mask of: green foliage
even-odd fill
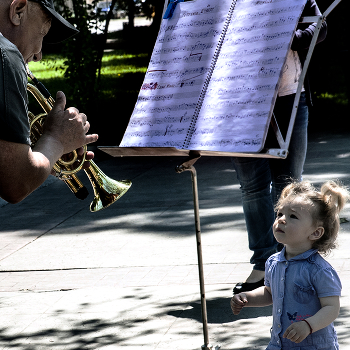
[[[160,0],[147,0],[143,2],[140,0],[107,0],[111,5],[107,16],[98,11],[95,11],[100,0],[92,0],[88,5],[87,0],[77,0],[71,1],[71,9],[68,5],[68,0],[55,0],[55,7],[57,11],[80,31],[77,35],[61,44],[61,55],[66,58],[60,66],[55,65],[55,69],[62,69],[67,82],[66,94],[74,101],[75,106],[81,110],[89,110],[96,105],[101,83],[100,79],[103,55],[107,39],[109,22],[113,15],[113,10],[115,7],[127,11],[129,18],[129,28],[133,28],[133,21],[134,15],[144,11],[151,15],[153,3],[160,3]],[[134,32],[129,30],[127,41],[133,42]],[[151,48],[156,36],[150,33],[151,41]],[[158,5],[158,10],[161,11],[162,7]]]
[[[73,7],[72,11],[67,5],[65,0],[56,0],[57,11],[65,18],[75,25],[80,33],[62,44],[62,54],[66,58],[61,67],[64,71],[64,76],[67,80],[68,84],[67,94],[73,98],[78,108],[86,110],[94,103],[98,92],[97,79],[99,73],[101,54],[104,43],[101,41],[96,33],[100,27],[99,16],[93,10],[99,0],[93,0],[92,4],[87,4],[85,0],[76,0],[72,1]]]

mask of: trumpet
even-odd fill
[[[94,193],[94,198],[90,205],[90,211],[95,212],[108,207],[126,193],[132,184],[130,180],[125,180],[117,181],[112,179],[105,175],[99,167],[90,159],[90,166],[84,170],[92,186]],[[33,84],[27,83],[27,89],[34,97],[45,112],[35,115],[29,111],[28,116],[30,124],[30,130],[31,146],[33,147],[43,132],[43,126],[46,116],[52,109],[55,102],[50,93],[42,83],[38,81],[26,65],[28,77],[32,80]],[[78,156],[76,151],[71,152],[69,155],[65,155],[56,162],[53,168],[59,178],[64,181],[77,198],[82,200],[87,197],[88,191],[77,176],[76,173],[80,171],[86,159],[87,146],[85,144],[83,158],[78,160]]]

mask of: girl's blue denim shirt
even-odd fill
[[[265,278],[265,285],[271,288],[273,303],[273,325],[271,331],[271,340],[266,350],[288,349],[299,350],[339,349],[337,338],[333,323],[322,329],[309,335],[305,340],[298,344],[283,338],[283,334],[290,324],[294,322],[298,322],[312,316],[320,310],[321,306],[319,298],[333,296],[340,296],[342,286],[337,273],[327,261],[321,257],[317,250],[312,249],[289,260],[285,259],[285,247],[281,252],[273,255],[266,261]]]

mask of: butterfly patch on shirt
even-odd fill
[[[297,322],[304,320],[306,318],[311,317],[311,315],[298,315],[297,311],[292,314],[288,312],[287,313],[288,319],[292,322],[290,323]]]
[[[297,312],[293,313],[295,314],[291,314],[288,312],[287,311],[288,319],[293,322],[294,321],[295,321],[297,316]]]

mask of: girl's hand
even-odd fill
[[[310,333],[310,329],[307,323],[302,321],[298,322],[296,322],[292,324],[288,327],[283,335],[283,339],[284,338],[291,340],[292,342],[299,343],[305,339]]]
[[[230,304],[232,311],[234,315],[238,315],[242,309],[248,302],[246,295],[244,293],[240,293],[235,295],[234,295],[230,302]]]

